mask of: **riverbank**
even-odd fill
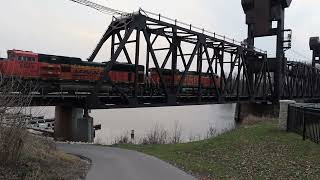
[[[36,179],[40,180],[55,179],[76,180],[84,178],[89,167],[90,166],[88,162],[77,157],[72,155],[66,154],[56,149],[55,141],[41,137],[33,135],[28,134],[25,141],[24,146],[21,152],[19,159],[15,162],[6,164],[0,163],[0,179],[20,180],[21,179],[28,180],[32,180]]]
[[[202,179],[258,179],[316,179],[320,179],[320,145],[307,141],[302,141],[301,136],[283,131],[278,130],[276,122],[268,122],[259,122],[246,125],[215,138],[202,141],[183,144],[169,145],[120,145],[116,147],[119,147],[139,151],[157,157],[170,163]]]

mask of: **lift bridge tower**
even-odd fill
[[[272,64],[274,76],[274,102],[278,102],[281,97],[282,93],[282,88],[286,64],[286,59],[284,55],[286,50],[291,48],[291,30],[287,30],[284,28],[285,16],[285,9],[289,7],[292,0],[243,0],[241,1],[244,12],[246,15],[246,23],[248,26],[248,31],[247,46],[250,48],[254,48],[254,43],[255,38],[260,37],[275,36],[277,37],[276,50],[276,57],[269,59],[270,64]],[[287,39],[285,39],[285,34],[288,34]]]
[[[320,61],[320,41],[319,37],[311,37],[309,42],[310,48],[311,51],[312,49],[312,66],[315,67],[319,67]]]
[[[248,35],[245,44],[249,49],[254,49],[255,45],[255,38],[262,37],[276,36],[276,57],[272,58],[268,57],[269,70],[272,76],[274,88],[272,96],[272,104],[240,103],[237,104],[235,118],[237,122],[241,122],[246,117],[251,114],[257,116],[265,116],[278,117],[281,105],[280,100],[283,93],[287,61],[285,57],[285,51],[291,48],[291,36],[292,31],[284,29],[285,13],[285,9],[289,7],[292,0],[240,0],[246,17],[246,23],[248,26]],[[254,73],[258,70],[260,66],[254,56],[253,54],[251,58],[249,54],[248,61],[248,80],[250,84],[254,84]],[[286,40],[285,38],[285,34],[287,34]]]

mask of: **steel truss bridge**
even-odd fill
[[[91,108],[154,107],[152,106],[169,106],[248,102],[270,102],[275,103],[282,99],[296,99],[314,101],[320,99],[320,70],[309,65],[296,62],[290,62],[285,59],[281,60],[286,63],[279,69],[279,59],[273,58],[268,58],[266,53],[257,49],[248,47],[243,43],[182,23],[140,10],[136,13],[120,17],[114,18],[88,60],[92,63],[106,43],[110,54],[110,60],[106,65],[103,79],[97,83],[90,84],[91,90],[86,92],[80,92],[76,89],[66,92],[61,88],[57,91],[44,94],[40,93],[33,95],[33,105],[46,105],[69,104],[75,106]],[[122,88],[111,80],[108,74],[114,64],[123,60],[132,64],[145,66],[145,77],[150,76],[149,68],[155,68],[160,77],[161,85],[156,91],[139,84],[135,75],[135,83],[128,86],[129,91]],[[199,79],[198,87],[193,88],[194,93],[188,95],[183,92],[183,82],[190,71],[196,72]],[[200,80],[203,73],[210,73],[212,80],[216,73],[221,79],[220,84],[213,83],[212,93],[208,93],[201,88]],[[178,69],[183,72],[178,84],[169,84],[165,82],[162,68],[170,69],[174,72]],[[81,82],[58,82],[49,82],[58,86],[64,83],[71,85],[81,84]],[[103,89],[106,84],[116,90],[111,94]],[[281,74],[279,82],[280,87],[276,88],[276,78]],[[176,78],[172,72],[172,82]],[[125,58],[120,58],[121,52]],[[133,48],[135,53],[130,52]]]

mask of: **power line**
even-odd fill
[[[117,10],[112,8],[106,7],[96,3],[86,0],[69,0],[76,3],[81,4],[88,7],[95,9],[105,14],[110,15],[127,15],[128,13],[123,11]]]

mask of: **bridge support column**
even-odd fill
[[[279,125],[278,123],[279,129],[286,131],[284,130],[287,130],[287,125],[288,111],[288,107],[291,103],[292,104],[296,103],[296,101],[290,100],[281,100],[280,103],[279,121]]]
[[[55,125],[54,132],[56,141],[57,140],[65,141],[88,142],[93,142],[93,118],[92,118],[88,116],[88,112],[83,109],[79,108],[76,108],[68,106],[56,106],[55,111]]]
[[[237,124],[241,124],[244,119],[250,115],[252,115],[258,117],[265,117],[278,118],[279,114],[279,104],[275,104],[259,103],[237,103],[236,107],[235,116],[235,120]]]

